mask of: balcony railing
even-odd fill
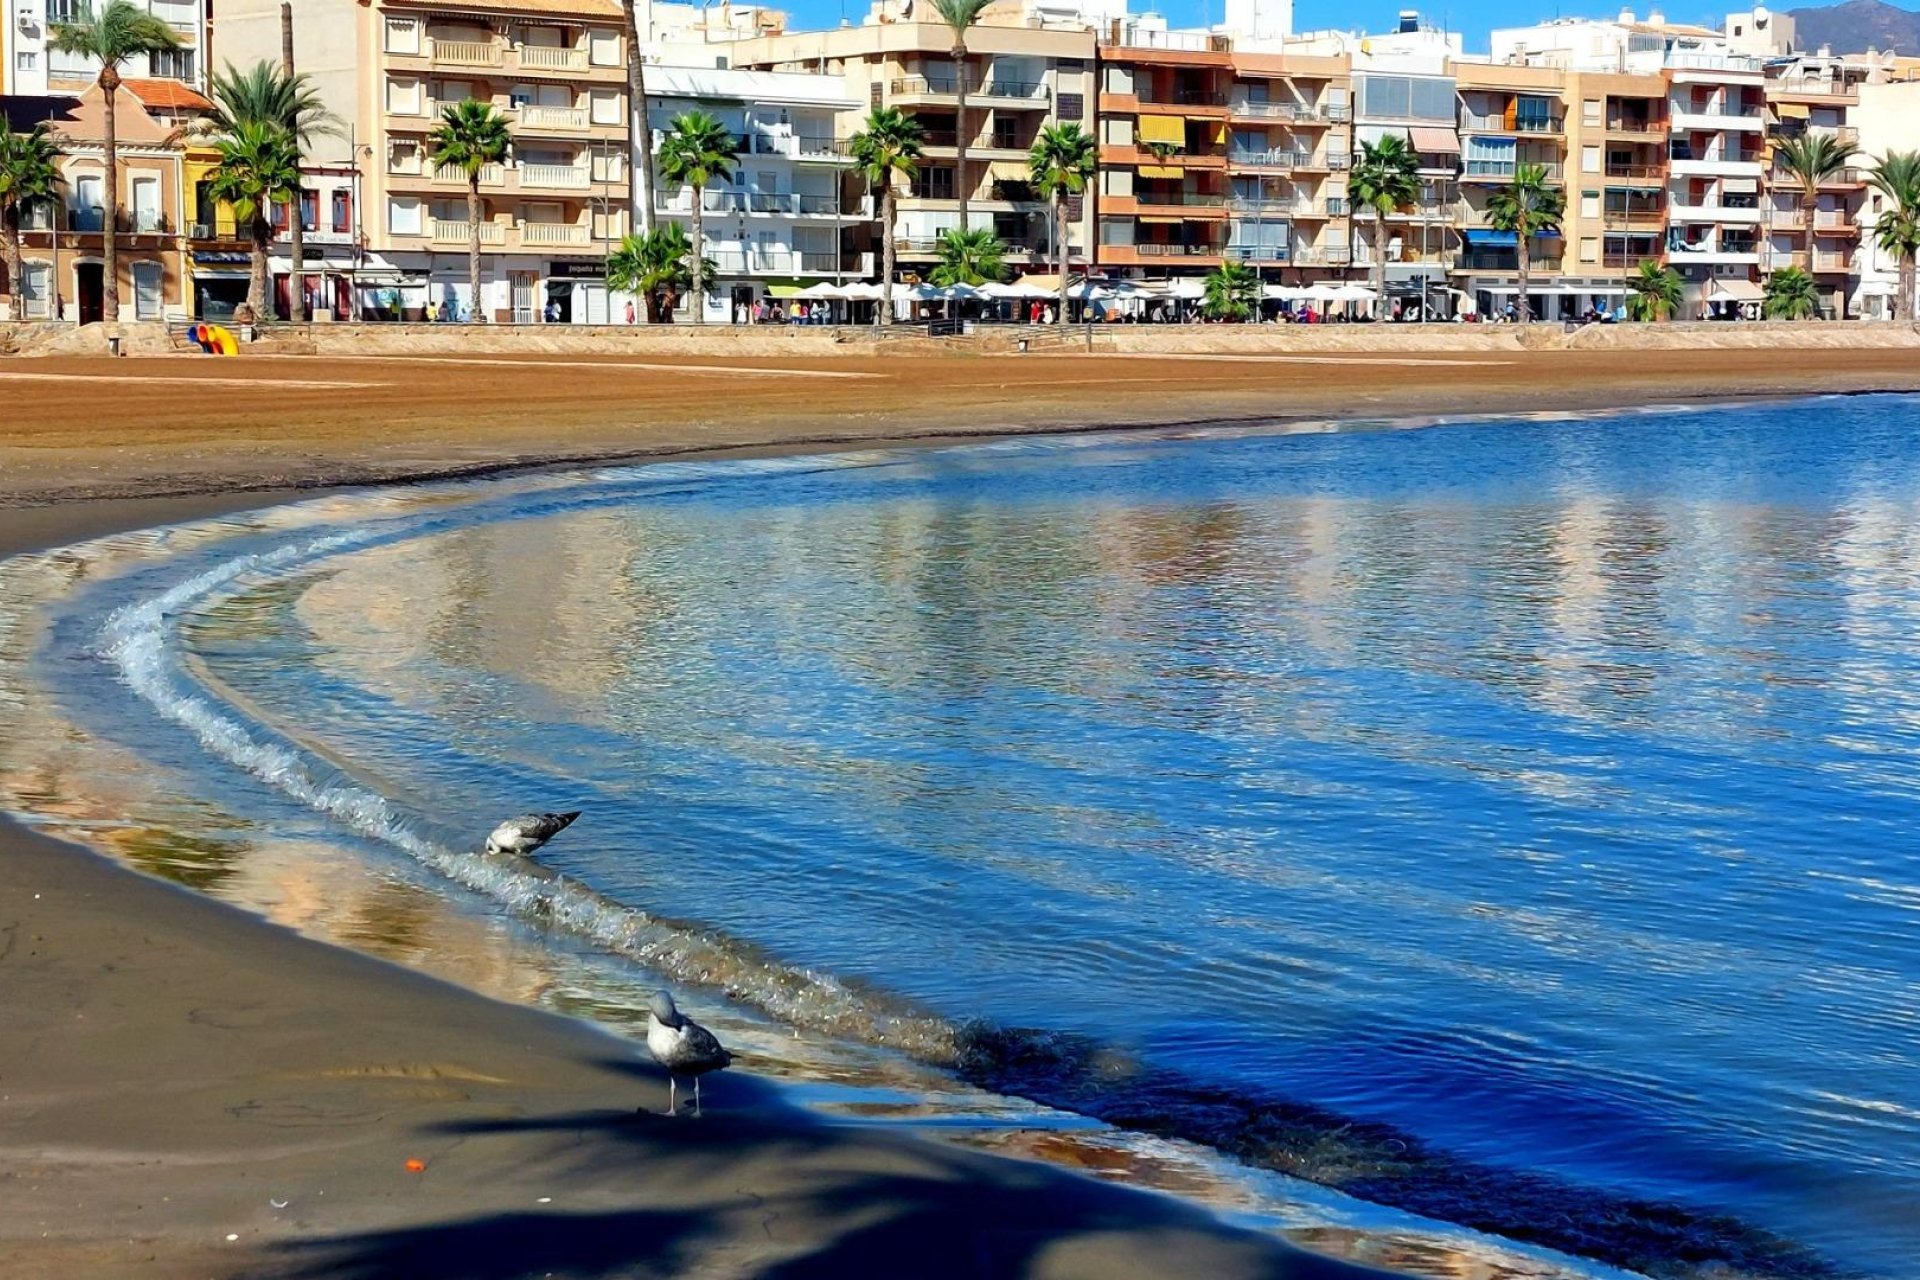
[[[450,165],[438,165],[433,168],[431,179],[434,183],[464,187],[468,185],[468,176],[462,168]],[[483,165],[479,172],[480,185],[497,187],[505,184],[505,169],[500,163]]]
[[[447,40],[435,38],[430,41],[430,59],[437,64],[471,67],[497,67],[502,65],[502,51],[500,46],[491,41]]]
[[[792,151],[788,153],[798,159],[843,160],[851,158],[850,144],[848,140],[822,135],[796,135]]]
[[[1858,86],[1828,79],[1803,79],[1783,78],[1769,82],[1768,91],[1783,95],[1817,96],[1831,99],[1837,102],[1857,102],[1859,98]]]
[[[117,222],[119,232],[131,234],[166,234],[172,230],[170,222],[162,212],[155,210],[120,210]]]
[[[1288,170],[1298,167],[1310,165],[1312,161],[1311,153],[1288,148],[1272,148],[1263,150],[1243,149],[1229,150],[1228,163],[1240,167]]]
[[[1556,162],[1546,162],[1521,159],[1510,161],[1479,159],[1467,159],[1462,171],[1463,178],[1513,180],[1519,167],[1539,168],[1544,170],[1544,178],[1549,181],[1558,181],[1562,175],[1562,166]]]
[[[518,108],[519,123],[525,129],[540,129],[582,130],[589,126],[589,112],[584,109],[527,104]]]
[[[1131,246],[1139,255],[1179,257],[1186,256],[1219,256],[1223,250],[1223,246],[1207,243],[1184,243],[1146,242]],[[1110,246],[1116,248],[1122,248],[1127,246]]]
[[[1348,105],[1284,102],[1259,102],[1243,99],[1231,99],[1227,104],[1231,114],[1247,118],[1269,119],[1300,123],[1316,124],[1344,122],[1351,116]]]
[[[1264,262],[1285,263],[1290,261],[1292,246],[1287,244],[1269,245],[1240,245],[1230,244],[1225,247],[1224,256],[1237,261],[1248,262]]]
[[[591,185],[591,172],[587,168],[562,164],[520,164],[519,177],[522,186],[565,189],[588,189]]]
[[[861,197],[849,203],[834,195],[814,195],[794,193],[764,193],[709,190],[702,192],[702,212],[862,217],[870,216],[869,202]],[[692,211],[691,192],[661,193],[656,196],[656,211],[689,215]]]
[[[1195,32],[1143,28],[1128,20],[1114,20],[1101,37],[1101,44],[1125,48],[1138,48],[1196,52],[1223,52],[1230,49],[1230,42],[1227,36]]]
[[[1145,104],[1224,107],[1228,105],[1224,92],[1207,89],[1167,89],[1148,84],[1137,84],[1135,94],[1137,101]]]
[[[455,220],[431,219],[430,234],[434,242],[461,245],[470,245],[472,224],[464,220]],[[506,241],[506,228],[502,223],[487,221],[479,224],[479,240],[482,245],[503,245]]]
[[[1667,127],[1666,119],[1655,117],[1644,118],[1615,116],[1608,118],[1605,127],[1607,132],[1645,134],[1666,132]]]
[[[1318,202],[1310,200],[1234,196],[1228,198],[1228,207],[1232,212],[1250,214],[1260,218],[1314,218],[1347,216],[1348,210],[1347,201],[1340,197]]]
[[[519,51],[519,62],[522,67],[532,69],[575,71],[586,69],[588,65],[587,52],[581,48],[523,45]]]
[[[589,244],[591,240],[591,229],[584,224],[528,222],[521,226],[521,240],[523,244],[542,246],[568,246]]]
[[[1486,116],[1468,113],[1462,116],[1460,128],[1467,131],[1505,133],[1525,133],[1534,134],[1561,133],[1564,128],[1564,116],[1517,118],[1509,124],[1503,116]]]
[[[1138,205],[1177,207],[1223,207],[1227,202],[1227,197],[1222,194],[1182,191],[1168,192],[1136,191],[1133,197]]]
[[[1351,248],[1346,246],[1294,246],[1292,261],[1297,265],[1313,265],[1342,266],[1350,264],[1353,256]]]
[[[1668,173],[1667,165],[1662,164],[1610,164],[1605,167],[1604,173],[1607,178],[1615,179],[1664,181]]]
[[[978,85],[968,85],[969,99],[996,99],[1022,101],[1044,100],[1047,96],[1047,86],[1042,82],[1019,82],[990,79]],[[890,93],[896,95],[957,96],[960,82],[956,76],[936,76],[914,75],[893,79],[889,85]]]
[[[721,272],[734,275],[794,273],[837,274],[852,269],[844,266],[838,253],[827,251],[804,251],[787,249],[750,250],[714,250],[707,255]]]

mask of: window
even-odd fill
[[[1434,77],[1356,75],[1355,84],[1361,116],[1432,120],[1453,123],[1458,115],[1454,80]]]
[[[1082,93],[1061,93],[1058,95],[1055,116],[1062,121],[1077,121],[1085,118],[1085,99]]]
[[[160,204],[160,182],[154,178],[134,178],[131,183],[131,228],[136,231],[146,232],[159,231],[162,227],[162,216]]]
[[[99,65],[97,61],[85,55],[67,53],[56,49],[49,51],[48,70],[51,75],[60,76],[91,77],[97,74]]]
[[[1598,126],[1601,122],[1601,99],[1584,99],[1582,106],[1582,120],[1584,125],[1591,126]]]
[[[50,24],[74,22],[78,17],[85,0],[47,0],[46,7],[47,19]]]
[[[1582,195],[1580,212],[1582,218],[1595,218],[1601,215],[1600,193],[1596,191],[1584,191]]]
[[[421,34],[419,22],[413,19],[387,18],[385,25],[385,48],[388,53],[407,55],[418,55],[421,51]]]
[[[311,189],[303,188],[299,196],[302,230],[309,233],[319,229],[318,193]]]
[[[418,235],[423,233],[422,204],[417,198],[394,197],[389,200],[389,232],[396,235]]]
[[[422,82],[416,78],[395,78],[388,81],[387,90],[387,109],[390,114],[415,116],[423,114]]]
[[[1601,148],[1597,145],[1584,145],[1582,149],[1582,155],[1581,168],[1583,173],[1596,174],[1602,172],[1601,159]]]
[[[438,86],[435,96],[438,103],[445,105],[467,101],[474,96],[472,83],[463,81],[441,81]]]
[[[51,268],[48,264],[26,263],[23,270],[24,315],[31,318],[46,318],[50,312],[49,303]]]
[[[336,188],[331,195],[331,230],[336,233],[349,233],[352,229],[352,191],[342,188]]]
[[[34,51],[23,51],[16,54],[16,69],[21,72],[26,73],[38,71],[38,53]]]
[[[593,90],[590,99],[590,119],[593,124],[602,125],[617,125],[621,123],[621,95],[613,91]]]
[[[388,151],[388,172],[395,174],[410,175],[419,174],[422,170],[422,153],[418,143],[408,140],[394,140],[389,142]]]
[[[132,264],[132,274],[134,290],[135,318],[139,320],[151,320],[160,318],[162,307],[162,293],[163,271],[160,263],[148,261],[137,261]]]
[[[955,199],[955,169],[944,167],[930,167],[922,170],[920,189],[916,194],[923,198],[938,199]]]
[[[623,181],[625,176],[621,152],[607,149],[596,149],[591,156],[591,177],[593,181],[609,183]]]
[[[1598,239],[1593,237],[1583,237],[1580,241],[1579,259],[1582,263],[1593,263],[1598,261]]]
[[[195,80],[195,49],[179,49],[158,51],[148,55],[151,74],[156,77],[190,81]]]
[[[621,64],[621,41],[618,33],[608,30],[593,30],[589,36],[589,62],[595,66],[616,66]]]

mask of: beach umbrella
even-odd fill
[[[800,291],[797,296],[809,299],[843,299],[847,296],[841,287],[829,281],[821,281]]]
[[[1263,298],[1269,300],[1295,301],[1304,298],[1308,292],[1304,287],[1275,284],[1268,284],[1263,286]]]
[[[1374,290],[1357,284],[1343,284],[1333,289],[1330,297],[1332,301],[1371,303],[1377,301],[1378,295]]]
[[[1338,292],[1333,286],[1323,283],[1316,283],[1305,288],[1299,295],[1303,299],[1312,301],[1325,302],[1338,300]]]
[[[982,289],[963,282],[940,288],[935,296],[945,300],[956,301],[974,301],[987,299],[993,296]]]
[[[1057,297],[1057,276],[1052,286],[1038,281],[1029,276],[1010,283],[991,283],[983,287],[983,292],[993,297],[1005,299],[1043,300]]]
[[[878,284],[869,282],[855,282],[842,287],[839,297],[852,301],[879,301],[882,297],[882,289]]]

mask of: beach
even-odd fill
[[[744,1071],[731,1074],[703,1120],[665,1118],[666,1080],[630,1044],[578,1022],[490,1000],[422,974],[314,941],[11,825],[0,827],[0,1168],[0,1275],[298,1276],[741,1275],[1369,1275],[1227,1226],[1179,1202],[892,1132],[821,1125]],[[0,365],[9,398],[0,443],[0,555],[290,499],[327,488],[620,458],[811,449],[1129,425],[1548,412],[1754,396],[1920,388],[1920,364],[1910,349],[1829,351],[1569,352],[1234,358],[691,358],[45,359]]]

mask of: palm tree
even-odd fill
[[[0,115],[0,235],[6,239],[7,273],[12,299],[11,319],[23,319],[25,294],[21,226],[23,211],[28,202],[53,196],[62,180],[57,161],[61,154],[45,123],[36,124],[27,133],[13,133]]]
[[[1876,241],[1881,250],[1895,255],[1899,265],[1899,284],[1901,307],[1910,322],[1920,323],[1920,295],[1916,291],[1916,257],[1920,255],[1920,151],[1890,151],[1876,162],[1869,175],[1869,183],[1890,202],[1891,207],[1883,211],[1875,225]]]
[[[117,236],[119,208],[116,124],[116,94],[122,82],[120,66],[131,57],[173,49],[180,43],[172,29],[163,21],[126,0],[112,0],[96,15],[90,4],[82,0],[72,21],[51,24],[49,46],[53,51],[95,59],[102,65],[96,80],[103,93],[103,129],[105,221],[103,231],[102,318],[109,323],[118,320]]]
[[[1676,314],[1683,302],[1684,284],[1678,272],[1654,259],[1646,259],[1641,262],[1636,274],[1627,278],[1626,285],[1631,294],[1627,304],[1630,316],[1636,321],[1654,321]]]
[[[1242,263],[1226,262],[1206,275],[1203,310],[1211,318],[1246,321],[1256,314],[1261,296],[1261,281],[1257,271]]]
[[[1354,207],[1368,207],[1373,213],[1375,232],[1376,291],[1381,298],[1386,297],[1386,219],[1389,214],[1414,204],[1422,193],[1416,158],[1404,138],[1390,134],[1375,143],[1361,142],[1361,159],[1353,167],[1348,180],[1349,195]]]
[[[636,8],[643,0],[622,0],[622,8],[631,129],[637,154],[633,158],[629,181],[629,201],[639,220],[638,226],[643,233],[654,231],[655,215],[652,195],[653,171],[653,143],[649,115],[649,104],[644,75],[643,46],[640,39]]]
[[[1530,241],[1534,236],[1559,230],[1565,204],[1563,192],[1547,183],[1547,171],[1544,165],[1523,163],[1517,166],[1514,182],[1488,197],[1486,208],[1488,225],[1495,230],[1515,235],[1518,300],[1517,315],[1522,324],[1531,320],[1528,289],[1530,269]]]
[[[1073,122],[1043,128],[1029,153],[1029,172],[1033,186],[1054,205],[1055,227],[1054,237],[1059,267],[1059,287],[1058,324],[1068,324],[1069,310],[1067,211],[1069,197],[1085,192],[1097,169],[1097,152],[1094,139]]]
[[[1772,273],[1765,282],[1764,291],[1763,315],[1770,319],[1804,320],[1817,317],[1820,307],[1818,288],[1812,275],[1799,267],[1789,266]]]
[[[290,74],[282,67],[262,59],[243,71],[228,64],[223,72],[212,75],[210,85],[213,107],[190,128],[191,133],[232,135],[243,122],[271,123],[286,131],[295,143],[297,164],[300,150],[318,133],[335,131],[340,125],[305,75]],[[290,318],[295,324],[304,319],[304,222],[299,204],[303,190],[297,186],[288,208],[289,249],[291,261]]]
[[[684,183],[692,188],[692,290],[695,297],[694,324],[704,324],[706,282],[703,277],[704,253],[703,192],[713,180],[726,181],[731,175],[731,166],[738,153],[737,139],[717,117],[696,109],[675,117],[659,151],[661,178],[677,187]]]
[[[616,291],[639,294],[644,299],[649,323],[670,323],[677,299],[691,289],[695,270],[691,243],[685,230],[678,223],[665,223],[646,233],[626,236],[607,259],[608,287]],[[703,278],[711,278],[715,270],[710,262],[697,264]]]
[[[943,232],[938,241],[939,262],[929,274],[933,285],[944,287],[959,284],[976,286],[1004,280],[1006,271],[1004,260],[1006,246],[991,228],[963,229],[954,228]]]
[[[892,286],[895,269],[894,219],[895,215],[894,185],[897,178],[911,179],[917,172],[917,162],[922,153],[923,132],[919,122],[894,108],[882,107],[872,109],[862,128],[850,141],[850,151],[860,172],[880,194],[880,219],[883,245],[882,296],[877,320],[885,326],[893,323]]]
[[[1806,225],[1804,238],[1808,265],[1812,266],[1815,241],[1815,228],[1820,186],[1835,179],[1848,165],[1855,155],[1855,149],[1830,135],[1809,132],[1776,142],[1774,156],[1779,169],[1798,183],[1800,202]]]
[[[931,0],[934,11],[953,31],[951,55],[954,64],[957,89],[956,130],[956,183],[959,206],[959,228],[968,230],[969,188],[967,169],[968,129],[967,125],[968,63],[969,52],[965,39],[967,30],[974,25],[990,0]]]
[[[276,124],[262,121],[245,121],[213,144],[220,158],[207,187],[210,198],[231,205],[238,220],[247,226],[252,243],[248,301],[257,322],[267,317],[268,262],[272,232],[267,210],[299,189],[298,153],[292,135]]]
[[[468,186],[469,278],[471,293],[471,322],[481,322],[480,266],[481,220],[480,174],[486,166],[502,163],[509,151],[510,139],[506,120],[488,102],[470,99],[445,107],[438,126],[430,139],[435,167],[452,167],[465,173]]]

